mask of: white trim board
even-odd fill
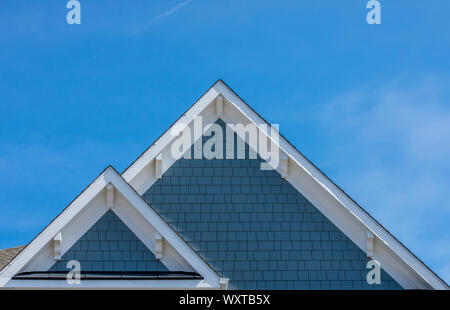
[[[285,154],[289,159],[289,171],[286,176],[287,180],[356,244],[365,252],[367,231],[374,235],[374,249],[373,257],[381,262],[382,267],[402,286],[409,289],[449,289],[448,285],[433,272],[354,201],[315,166],[280,134],[280,138],[277,144],[280,154]],[[270,130],[275,130],[233,91],[223,81],[219,80],[151,146],[132,164],[122,173],[124,179],[134,187],[141,196],[157,179],[152,178],[152,163],[156,156],[162,153],[162,174],[175,162],[170,156],[166,156],[175,137],[170,132],[171,128],[185,124],[191,126],[195,117],[201,115],[210,122],[214,122],[218,118],[212,111],[216,111],[214,101],[219,95],[223,96],[220,117],[227,123],[238,123],[245,124],[252,123],[258,125],[262,124],[269,125]],[[281,173],[281,165],[276,169]],[[268,133],[261,129],[266,135]]]
[[[65,281],[44,281],[10,280],[13,276],[20,272],[46,270],[55,262],[52,247],[53,239],[58,233],[62,233],[62,256],[108,209],[107,194],[106,187],[111,184],[114,188],[114,204],[112,209],[119,217],[154,254],[155,246],[153,237],[156,230],[164,239],[163,246],[163,257],[161,261],[169,270],[180,271],[195,271],[203,277],[202,281],[181,280],[176,283],[171,280],[157,281],[142,281],[151,286],[145,288],[162,288],[163,284],[169,281],[168,288],[182,288],[181,284],[190,285],[183,288],[205,288],[220,289],[220,277],[160,216],[154,209],[147,204],[125,180],[110,165],[57,217],[0,272],[0,287],[9,287],[34,283],[41,283],[36,285],[44,287],[52,287],[57,283],[64,286]],[[112,281],[104,288],[109,288],[115,285],[120,289],[126,283],[119,281]],[[104,284],[108,282],[85,280],[87,287]],[[125,281],[129,283],[137,283],[137,281]]]
[[[7,285],[3,289],[31,289],[55,290],[80,289],[78,290],[113,289],[129,289],[150,290],[165,290],[170,289],[174,290],[199,289],[204,290],[219,289],[215,287],[211,287],[211,285],[203,280],[133,280],[82,280],[80,284],[69,284],[64,280],[16,280],[14,279],[9,281]]]

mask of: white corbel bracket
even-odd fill
[[[230,278],[220,278],[219,282],[220,286],[219,290],[226,290],[228,289],[229,279]]]
[[[157,232],[156,231],[154,235],[155,243],[155,256],[157,260],[161,260],[163,257],[163,237]]]
[[[113,208],[114,204],[114,187],[110,182],[106,187],[106,205],[108,209],[109,209]]]
[[[281,157],[281,177],[284,179],[286,179],[288,175],[288,156],[284,154],[282,154]]]
[[[368,231],[366,233],[366,253],[367,257],[368,257],[372,258],[374,254],[374,236],[372,232]]]
[[[61,260],[62,248],[62,235],[60,231],[53,239],[54,249],[54,259],[57,260]]]
[[[223,115],[223,97],[222,95],[218,95],[216,99],[216,114],[219,118],[220,117]]]
[[[162,154],[159,154],[155,159],[155,178],[157,179],[161,179],[162,177]]]

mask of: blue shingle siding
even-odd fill
[[[67,262],[74,259],[80,262],[82,271],[167,271],[167,269],[161,262],[157,261],[154,255],[118,217],[113,211],[109,210],[63,255],[61,261],[56,262],[50,269],[50,271],[67,271]]]
[[[368,285],[365,279],[368,271],[365,267],[368,260],[365,253],[361,250],[297,191],[275,171],[259,170],[262,159],[209,160],[203,159],[179,159],[165,173],[143,196],[184,238],[221,276],[230,278],[230,288],[245,289],[402,289],[386,272],[382,271],[380,285]]]

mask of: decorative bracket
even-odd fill
[[[216,114],[219,118],[220,117],[223,115],[223,97],[222,95],[218,95],[216,99]]]
[[[163,256],[163,237],[157,232],[156,231],[154,235],[155,243],[155,256],[157,260],[161,260]]]
[[[61,260],[62,248],[62,233],[60,232],[53,238],[54,248],[54,259],[57,260]]]
[[[374,253],[374,236],[372,232],[368,231],[366,233],[366,251],[367,257],[373,257]]]
[[[162,177],[162,154],[159,154],[155,159],[155,178],[157,179],[161,179]]]
[[[114,186],[110,183],[108,183],[106,187],[106,205],[108,209],[109,209],[113,208],[114,204]]]
[[[288,175],[288,159],[287,155],[283,154],[281,156],[281,177],[284,179],[286,179]]]
[[[228,289],[229,279],[230,278],[220,278],[219,282],[220,286],[220,290],[226,290]]]

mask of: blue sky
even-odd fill
[[[271,123],[278,123],[283,134],[299,149],[420,258],[450,283],[450,204],[447,193],[450,186],[450,62],[449,1],[382,0],[382,25],[367,25],[365,0],[317,1],[220,1],[208,0],[122,1],[80,0],[82,7],[81,25],[67,25],[64,0],[44,1],[2,0],[0,23],[0,248],[26,244],[38,233],[110,163],[121,172],[139,155],[218,79],[222,79]]]

